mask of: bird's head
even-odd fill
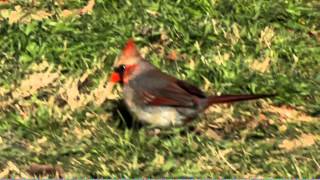
[[[129,39],[125,45],[121,53],[117,59],[114,65],[114,68],[110,81],[114,83],[127,83],[129,79],[130,79],[132,75],[139,67],[139,63],[142,59],[142,58],[137,48],[133,39]]]

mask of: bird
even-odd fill
[[[261,94],[227,95],[206,95],[204,92],[194,85],[171,75],[163,72],[147,60],[142,57],[133,39],[131,37],[126,43],[120,54],[118,56],[113,66],[113,70],[109,82],[115,84],[119,83],[123,89],[123,95],[124,101],[130,113],[140,122],[157,127],[163,127],[182,126],[191,122],[210,106],[215,104],[226,103],[263,98],[267,98],[275,96],[275,94]]]

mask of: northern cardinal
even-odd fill
[[[124,100],[130,112],[136,116],[138,120],[158,127],[165,127],[185,124],[195,118],[208,107],[214,104],[256,99],[274,96],[270,94],[242,95],[226,95],[216,96],[214,95],[208,96],[197,87],[186,82],[178,79],[168,74],[162,72],[148,61],[142,58],[133,40],[129,39],[126,44],[116,62],[115,67],[110,79],[111,83],[121,83],[123,87]]]

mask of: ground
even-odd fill
[[[41,176],[48,177],[207,177],[223,178],[270,177],[320,178],[320,3],[316,0],[297,0],[279,1],[249,0],[175,1],[105,1],[101,0],[41,1],[1,0],[0,6],[0,178]],[[162,129],[158,135],[152,134],[149,126],[131,123],[128,114],[124,112],[120,102],[122,88],[118,86],[111,92],[107,81],[114,61],[128,38],[134,38],[143,56],[164,71],[198,86],[209,94],[278,93],[275,98],[211,107],[190,126]]]

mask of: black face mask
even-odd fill
[[[120,65],[119,66],[114,68],[114,72],[118,73],[120,77],[120,83],[123,84],[123,80],[126,67],[126,66],[122,64]]]

